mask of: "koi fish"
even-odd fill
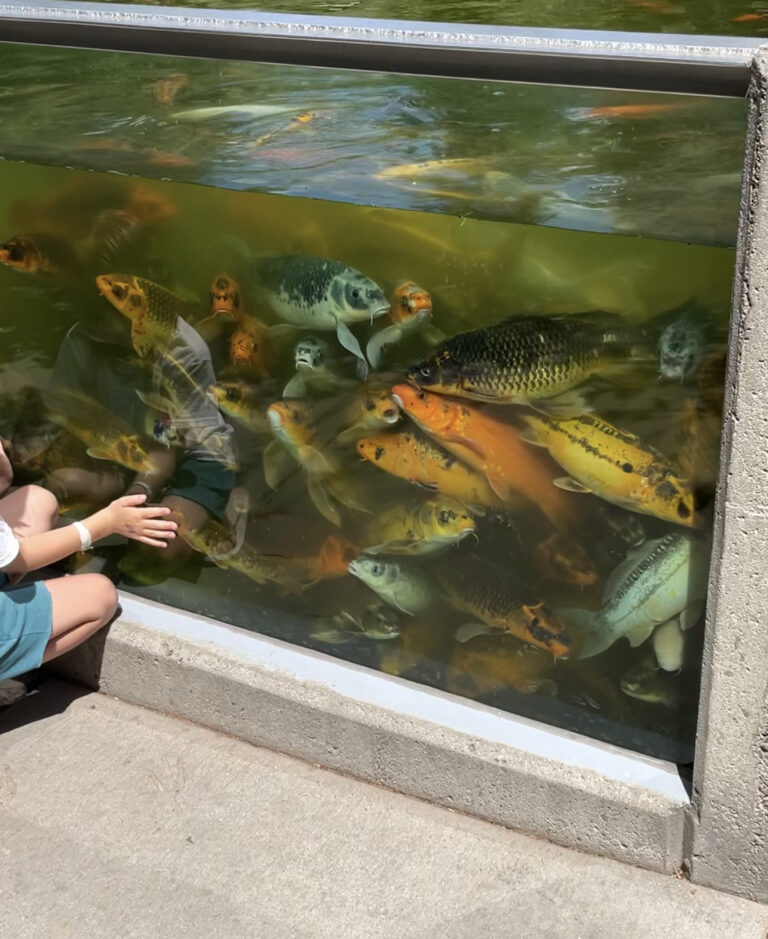
[[[648,659],[635,666],[622,676],[620,686],[623,693],[632,698],[650,704],[658,704],[672,710],[677,710],[681,702],[681,696],[680,689],[668,675],[656,668],[652,660]]]
[[[456,637],[460,642],[467,641],[477,635],[502,631],[532,645],[548,650],[557,658],[567,658],[570,653],[572,642],[560,618],[539,598],[532,595],[531,590],[507,570],[478,558],[464,556],[460,563],[447,568],[442,566],[436,567],[434,573],[446,597],[456,608],[477,618],[481,623],[470,623],[458,629]]]
[[[565,420],[555,420],[541,416],[525,415],[523,419],[528,428],[523,436],[528,442],[544,448],[569,475],[552,481],[557,486],[570,492],[591,492],[615,505],[687,527],[696,526],[693,492],[666,458],[636,436],[592,415]]]
[[[411,281],[407,281],[396,288],[393,294],[390,311],[392,324],[383,328],[370,339],[366,348],[366,355],[372,368],[376,369],[380,366],[382,353],[385,348],[400,341],[403,337],[428,325],[432,317],[432,301],[429,293]],[[441,341],[444,337],[436,330],[432,330],[428,338],[433,342]]]
[[[343,611],[330,617],[321,618],[318,624],[310,634],[310,638],[322,643],[336,645],[366,637],[377,641],[389,641],[397,638],[401,631],[397,616],[391,607],[378,602],[368,606],[361,614],[356,615]]]
[[[76,255],[65,242],[51,235],[43,234],[32,234],[28,235],[18,235],[0,244],[0,263],[21,273],[30,274],[63,274],[73,276],[79,271],[80,263]]]
[[[286,385],[283,392],[283,398],[304,398],[309,391],[319,394],[327,394],[354,387],[356,382],[339,375],[334,368],[328,344],[315,336],[307,336],[299,341],[294,348],[294,361],[296,372]]]
[[[250,431],[256,434],[271,434],[271,429],[258,390],[242,381],[224,382],[209,386],[207,392],[215,401],[221,411],[239,422]]]
[[[456,545],[467,536],[475,532],[476,524],[463,504],[450,497],[438,496],[427,500],[415,508],[400,503],[372,520],[367,528],[365,554],[396,554],[419,555],[435,554],[451,545]]]
[[[350,563],[348,569],[349,573],[358,578],[381,597],[385,602],[411,616],[425,611],[434,603],[437,596],[436,589],[429,576],[422,568],[391,558],[370,558],[363,556]]]
[[[285,582],[300,588],[311,586],[322,580],[347,575],[348,565],[362,553],[362,548],[342,535],[328,535],[316,553],[307,555],[287,556],[270,554],[262,556],[282,565],[285,575]]]
[[[163,287],[143,278],[125,274],[105,274],[96,276],[96,283],[100,293],[131,322],[131,339],[137,355],[143,357],[152,350],[166,345],[176,330],[178,319],[185,307],[185,301]]]
[[[605,584],[602,610],[595,612],[573,608],[558,611],[567,623],[583,631],[583,639],[579,658],[584,659],[600,654],[625,635],[634,647],[645,641],[658,625],[678,616],[681,628],[688,628],[698,620],[706,594],[708,549],[705,542],[685,534],[674,532],[647,542],[629,554],[627,558],[615,568]]]
[[[389,312],[390,306],[381,288],[374,281],[342,262],[297,254],[258,259],[251,265],[255,282],[262,290],[266,300],[277,315],[287,322],[299,327],[335,331],[339,344],[358,358],[363,378],[367,372],[367,364],[359,342],[349,328],[351,324],[369,322]]]
[[[537,506],[557,529],[565,531],[579,527],[583,519],[582,509],[573,498],[552,486],[555,474],[546,461],[532,456],[517,429],[511,425],[503,423],[464,402],[418,390],[409,385],[396,385],[392,390],[393,396],[403,411],[423,430],[428,433],[440,444],[472,468],[484,474],[493,492],[505,503],[514,495],[520,496]]]
[[[153,467],[139,439],[125,422],[94,399],[84,394],[59,388],[45,395],[46,410],[52,420],[59,424],[87,447],[87,454],[93,458],[117,463],[135,472],[150,472]]]
[[[558,316],[531,315],[512,317],[496,324],[456,335],[439,344],[426,358],[408,370],[408,381],[424,390],[494,403],[577,408],[579,414],[585,410],[583,402],[573,388],[591,377],[626,370],[628,361],[637,355],[636,339],[618,316],[601,312]]]
[[[362,436],[393,425],[399,421],[401,416],[398,406],[391,394],[388,386],[379,386],[371,384],[360,384],[348,405],[342,409],[343,422],[347,426],[336,437],[338,444],[356,443]]]
[[[347,478],[333,455],[321,449],[315,430],[315,421],[312,412],[299,401],[284,402],[280,401],[269,406],[267,414],[275,439],[264,449],[263,462],[266,483],[275,490],[292,469],[292,461],[298,463],[306,472],[308,492],[313,503],[321,514],[335,525],[342,525],[336,502],[357,510],[368,512],[368,508],[359,501],[353,487],[345,484]],[[287,453],[289,457],[287,466],[284,457]]]
[[[458,499],[465,504],[475,507],[503,508],[505,503],[492,490],[482,474],[475,472],[451,454],[435,445],[429,438],[410,432],[398,433],[382,433],[358,440],[357,451],[361,457],[386,472],[415,484]]]
[[[682,110],[686,105],[675,103],[641,104],[608,106],[593,108],[587,111],[585,116],[589,118],[641,118],[658,116]]]
[[[450,660],[446,681],[446,688],[453,693],[472,698],[476,698],[509,688],[523,694],[537,693],[550,697],[557,692],[556,686],[552,678],[554,662],[552,656],[534,646],[505,640],[505,637],[479,636],[465,643],[457,643]]]

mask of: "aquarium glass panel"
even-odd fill
[[[711,0],[707,4],[688,0],[576,0],[552,0],[545,4],[522,0],[453,0],[423,0],[416,2],[401,0],[282,0],[269,0],[255,5],[244,0],[164,0],[152,5],[194,7],[228,10],[259,10],[285,14],[296,14],[514,26],[685,34],[763,36],[768,33],[768,12],[762,5],[740,0]]]
[[[0,244],[2,433],[20,483],[39,483],[57,494],[65,520],[83,517],[138,481],[175,510],[181,535],[167,551],[111,540],[72,562],[77,569],[102,568],[122,589],[519,714],[682,763],[692,758],[722,399],[744,112],[743,102],[335,73],[17,48],[3,62]]]

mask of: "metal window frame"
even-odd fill
[[[205,637],[184,636],[184,629],[199,629],[199,620],[154,606],[149,619],[171,622],[163,639],[153,630],[136,637],[137,612],[110,637],[96,662],[92,645],[69,656],[68,673],[141,704],[148,704],[389,786],[580,848],[669,872],[683,860],[695,881],[768,902],[768,810],[768,543],[768,473],[764,470],[768,380],[764,366],[768,353],[768,172],[768,57],[759,40],[515,28],[301,16],[33,0],[0,5],[0,42],[7,42],[460,78],[751,98],[732,315],[720,473],[717,495],[692,802],[627,781],[625,785],[590,770],[460,731],[435,717],[435,691],[409,688],[418,700],[406,716],[387,703],[363,701],[348,692],[354,667],[326,658],[324,685],[312,671],[317,654],[286,648],[284,672],[275,669],[275,651],[268,642],[260,659],[244,663],[244,646],[227,651],[232,628],[208,623]],[[495,713],[492,719],[508,730],[517,719]],[[648,773],[647,760],[637,758],[638,773]],[[169,686],[167,670],[183,670]],[[381,675],[377,691],[395,680]],[[200,693],[188,694],[190,680]]]
[[[1,41],[204,58],[249,60],[267,63],[416,74],[440,77],[587,86],[618,89],[741,97],[747,93],[750,65],[761,40],[724,37],[523,28],[262,13],[46,0],[30,0],[18,3],[0,3],[0,37]]]

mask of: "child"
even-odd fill
[[[32,485],[23,487],[0,499],[0,617],[0,681],[39,667],[43,663],[72,649],[111,620],[118,608],[115,586],[102,574],[86,573],[15,586],[27,572],[53,563],[79,550],[87,550],[92,542],[116,533],[146,544],[162,548],[175,537],[176,523],[166,518],[172,510],[162,506],[145,506],[146,494],[122,496],[82,521],[52,530],[58,516],[58,503],[47,489]],[[0,477],[5,462],[0,457]]]

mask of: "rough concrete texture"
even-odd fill
[[[210,623],[206,641],[193,642],[169,629],[149,628],[119,619],[99,644],[89,643],[59,661],[65,675],[117,697],[229,733],[260,746],[281,752],[562,844],[669,874],[681,866],[684,817],[688,799],[677,800],[642,786],[605,778],[597,772],[568,765],[518,748],[463,733],[425,717],[419,719],[345,695],[333,687],[296,679],[296,675],[244,661],[214,638],[232,628]],[[424,711],[429,709],[429,694],[441,694],[425,690]],[[383,676],[380,680],[397,683],[401,680]]]
[[[561,848],[279,755],[215,732],[54,681],[0,715],[0,823],[3,833],[0,902],[3,935],[21,939],[100,939],[106,935],[130,939],[221,937],[228,939],[348,939],[473,939],[478,936],[560,939],[651,939],[668,935],[680,939],[765,939],[768,908],[678,880]]]
[[[764,901],[768,899],[768,718],[766,692],[768,678],[768,344],[768,58],[761,52],[756,58],[750,95],[750,126],[748,134],[726,392],[726,411],[706,632],[690,838],[690,866],[693,880]]]

